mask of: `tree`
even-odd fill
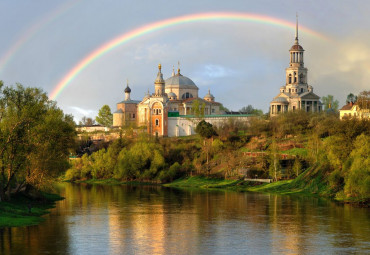
[[[203,120],[201,121],[200,121],[196,127],[195,131],[202,137],[205,138],[210,138],[216,135],[218,135],[217,134],[214,128],[213,129],[213,125]]]
[[[322,97],[322,101],[325,107],[325,110],[330,108],[336,111],[338,110],[339,105],[339,101],[334,99],[334,96],[333,95],[330,95]]]
[[[221,104],[219,109],[221,110],[219,111],[228,112],[230,111],[228,108]]]
[[[351,93],[347,95],[347,99],[346,100],[347,104],[351,102],[354,103],[357,101],[357,96],[356,96],[352,93]]]
[[[96,121],[95,123],[95,120],[89,117],[84,116],[79,123],[79,125],[86,126],[91,126],[95,125]]]
[[[28,187],[33,186],[37,188],[41,188],[47,185],[49,181],[68,168],[68,162],[69,148],[73,147],[75,134],[73,118],[68,115],[64,115],[62,111],[56,107],[55,102],[49,100],[46,94],[39,89],[35,88],[26,88],[19,84],[14,87],[3,87],[3,83],[0,81],[0,195],[0,200],[10,199],[10,193],[11,189],[17,187],[17,192],[23,187]]]
[[[370,90],[366,91],[363,91],[359,94],[357,98],[357,102],[361,110],[362,109],[370,109]]]
[[[239,111],[240,112],[248,114],[259,115],[257,116],[263,115],[263,111],[262,110],[253,108],[253,106],[251,105],[246,106],[242,107]]]
[[[277,143],[275,139],[276,138],[274,138],[268,149],[269,153],[269,157],[270,165],[269,169],[270,175],[274,179],[272,180],[277,181],[278,176],[280,176],[281,168],[279,157],[279,151]]]
[[[108,105],[104,105],[99,111],[98,116],[96,116],[96,121],[100,124],[106,127],[111,127],[113,123],[113,115],[109,106]]]
[[[207,173],[209,173],[210,170],[209,165],[209,154],[212,144],[213,143],[208,141],[208,139],[213,137],[217,135],[217,134],[214,128],[213,129],[213,125],[203,120],[201,121],[200,121],[196,127],[195,131],[204,139],[203,142],[203,150],[206,154]]]
[[[192,106],[192,114],[196,116],[195,117],[203,119],[205,114],[205,104],[204,102],[202,103],[198,100],[197,99],[193,101]]]

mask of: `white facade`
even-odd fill
[[[168,136],[170,137],[187,136],[191,135],[196,134],[195,129],[198,123],[203,120],[211,124],[216,127],[218,127],[225,123],[231,120],[234,121],[238,121],[246,123],[249,123],[251,116],[241,115],[220,115],[216,116],[206,116],[203,118],[187,117],[183,116],[177,117],[168,117]]]

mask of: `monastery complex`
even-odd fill
[[[194,134],[196,125],[199,121],[199,117],[194,116],[194,109],[198,107],[202,108],[204,116],[202,119],[216,126],[230,119],[241,121],[249,121],[250,115],[238,114],[240,115],[227,114],[220,109],[221,103],[217,102],[209,90],[203,98],[199,97],[198,93],[199,89],[191,79],[181,74],[178,68],[177,73],[173,70],[171,77],[164,79],[163,77],[161,64],[159,64],[157,77],[154,82],[154,93],[149,94],[149,91],[141,101],[130,99],[131,90],[127,83],[125,90],[125,99],[121,102],[117,103],[117,109],[113,114],[113,127],[121,127],[127,125],[134,124],[138,126],[146,126],[149,134],[159,136],[184,136]],[[313,93],[313,87],[308,85],[307,74],[308,70],[304,66],[304,50],[298,41],[298,21],[296,27],[295,43],[290,49],[290,61],[289,66],[286,70],[286,84],[280,88],[280,93],[270,102],[270,116],[274,116],[280,113],[297,110],[301,110],[317,112],[322,111],[322,104],[320,101],[320,97]]]

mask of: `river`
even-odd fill
[[[58,202],[56,208],[52,209],[50,214],[45,216],[46,221],[37,226],[0,229],[0,254],[175,254],[361,254],[370,253],[370,210],[366,208],[358,208],[348,205],[341,205],[326,199],[314,197],[220,191],[192,190],[181,190],[156,186],[108,186],[64,183],[58,186],[59,193],[67,199]]]

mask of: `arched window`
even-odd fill
[[[159,119],[156,119],[155,121],[155,125],[158,126],[159,126]]]
[[[300,76],[300,83],[304,83],[304,75],[302,74],[300,74],[299,78]]]
[[[301,93],[303,93],[304,89],[302,87],[301,89]]]
[[[193,95],[191,93],[187,92],[182,95],[182,99],[193,98]]]
[[[292,76],[293,75],[289,74],[288,83],[291,84],[292,82]]]
[[[298,82],[297,81],[297,76],[295,71],[294,73],[294,83]]]

